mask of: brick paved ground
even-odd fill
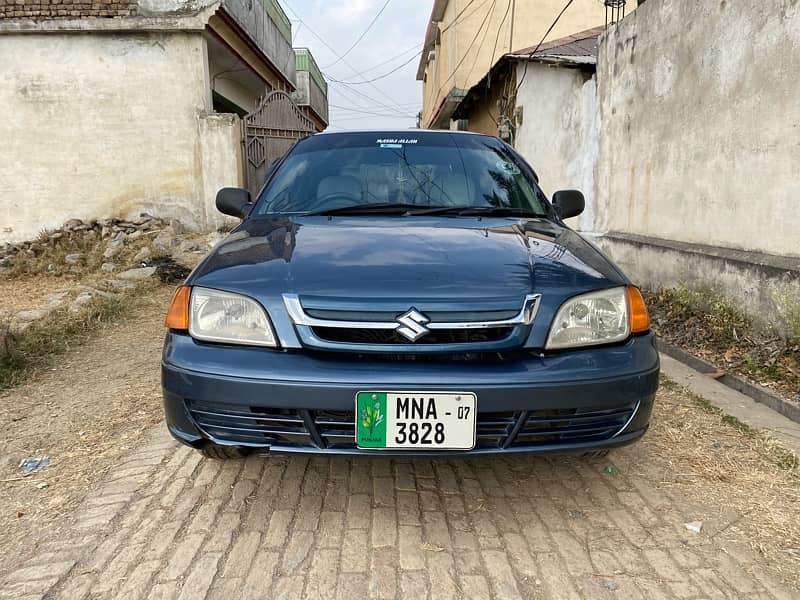
[[[683,526],[703,509],[667,489],[659,489],[659,474],[638,468],[627,474],[641,446],[633,446],[604,461],[519,457],[498,459],[438,460],[339,459],[274,456],[227,462],[211,461],[171,441],[159,426],[140,449],[127,457],[75,513],[69,535],[41,544],[34,558],[21,564],[0,587],[0,598],[148,598],[155,599],[246,598],[433,598],[565,598],[750,598],[779,599],[795,597],[769,576],[747,546],[724,540],[725,516],[709,517],[701,535],[690,532]],[[709,502],[724,506],[724,499],[709,498]]]

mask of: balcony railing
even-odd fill
[[[296,81],[294,52],[291,46],[292,33],[290,21],[276,0],[262,0],[254,2],[250,0],[225,0],[223,8],[264,54],[293,85]]]

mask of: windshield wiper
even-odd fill
[[[420,209],[421,205],[410,203],[368,203],[357,205],[302,213],[302,216],[313,216],[348,215],[371,214],[395,214],[399,215],[416,214],[416,209]],[[447,207],[431,207],[431,209],[441,209]]]
[[[487,206],[481,207],[475,206],[467,207],[450,206],[452,207],[437,207],[415,211],[410,213],[412,215],[448,215],[467,216],[471,215],[488,216],[515,216],[539,218],[547,217],[545,215],[536,213],[528,209],[508,207],[495,207]]]

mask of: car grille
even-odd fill
[[[351,344],[374,344],[407,345],[409,340],[394,330],[356,329],[348,329],[328,327],[315,327],[311,329],[317,337],[326,341]],[[512,327],[499,327],[497,328],[477,329],[473,330],[453,329],[435,330],[417,341],[416,344],[459,344],[489,342],[502,340],[510,336],[513,331]]]
[[[355,449],[354,411],[308,410],[252,407],[187,401],[187,408],[196,425],[208,436],[218,441],[244,445],[306,447],[318,450]],[[495,412],[479,412],[476,425],[476,448],[518,448],[603,441],[612,438],[629,422],[636,409],[636,403],[612,408],[585,408]]]
[[[397,300],[300,297],[295,294],[283,294],[284,303],[303,347],[311,350],[358,353],[385,354],[407,353],[411,354],[466,353],[504,351],[523,347],[528,338],[541,298],[539,294],[529,294],[523,297],[446,300],[415,299]]]

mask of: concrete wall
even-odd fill
[[[650,289],[669,288],[682,286],[705,291],[732,300],[739,310],[749,315],[757,327],[800,340],[800,261],[748,251],[738,251],[679,242],[655,240],[651,238],[625,234],[606,234],[593,240],[639,285]]]
[[[204,227],[217,219],[210,210],[211,194],[204,188],[217,181],[232,182],[230,159],[223,156],[237,151],[239,145],[233,143],[233,125],[224,133],[200,118],[207,111],[208,85],[201,33],[121,33],[90,35],[65,33],[0,35],[0,54],[4,60],[0,79],[0,105],[5,110],[0,125],[0,242],[32,238],[43,228],[56,227],[70,218],[131,217],[143,211],[159,216],[174,217],[196,227]],[[220,165],[210,166],[211,151],[223,159]],[[203,178],[203,165],[211,171]]]
[[[502,55],[508,52],[536,45],[564,6],[564,0],[516,1],[513,23],[513,42],[511,38],[512,28],[512,15],[505,2],[472,3],[468,0],[448,0],[440,26],[440,43],[435,46],[435,59],[427,62],[427,51],[422,56],[424,68],[422,123],[427,126],[443,98],[453,88],[468,90],[479,81]],[[602,2],[585,0],[575,3],[563,16],[547,38],[552,40],[603,24],[605,20],[605,9]]]
[[[592,231],[594,227],[595,203],[594,171],[598,152],[598,119],[597,86],[595,78],[575,69],[550,66],[530,61],[526,77],[522,79],[524,63],[517,64],[517,81],[523,81],[517,96],[517,105],[522,111],[522,122],[518,126],[515,147],[533,166],[540,178],[540,185],[548,196],[561,189],[580,189],[586,197],[586,209],[584,214],[568,221],[571,226],[581,231]]]
[[[800,257],[800,143],[800,102],[798,98],[798,74],[800,70],[800,2],[789,0],[752,0],[701,2],[694,0],[650,0],[608,32],[600,50],[598,71],[601,123],[598,175],[598,228],[607,231],[617,231],[672,240]]]
[[[203,194],[202,193],[207,228],[216,228],[222,225],[238,223],[238,219],[226,217],[216,210],[215,200],[217,192],[224,187],[238,187],[244,184],[244,167],[241,142],[241,121],[237,115],[229,114],[205,114],[198,117],[198,126]]]

